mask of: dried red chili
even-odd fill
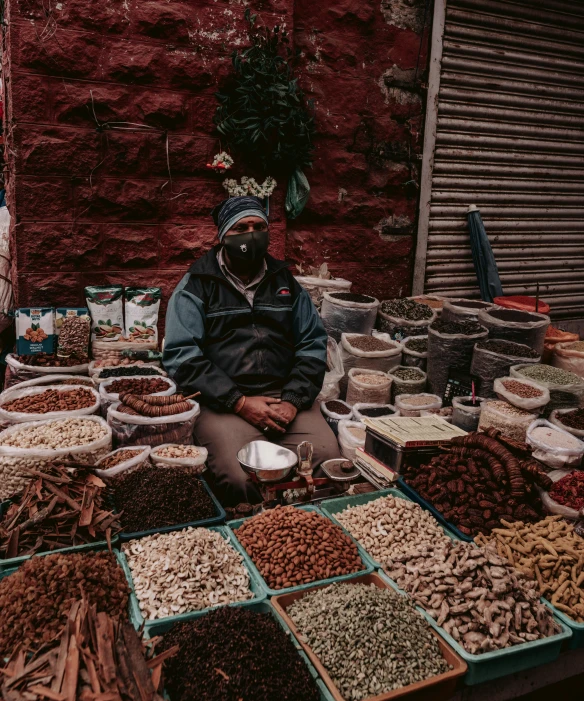
[[[565,476],[555,483],[550,491],[550,495],[553,500],[560,504],[576,510],[584,509],[584,472],[579,472],[575,471]]]

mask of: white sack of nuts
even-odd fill
[[[219,532],[190,527],[184,530],[149,536],[123,544],[122,550],[127,559],[140,609],[145,619],[152,620],[221,605],[244,601],[255,598],[250,586],[249,574],[243,563],[243,558]]]
[[[151,458],[156,467],[185,466],[195,469],[196,474],[203,472],[208,455],[207,449],[199,446],[167,443],[152,448]]]
[[[536,581],[527,579],[499,556],[473,544],[459,541],[451,541],[427,547],[395,557],[386,569],[388,575],[449,634],[471,654],[479,654],[552,636],[562,630],[554,621],[550,610],[540,602]]]
[[[391,495],[387,495],[358,506],[350,506],[345,510],[334,515],[337,520],[378,563],[386,564],[391,558],[422,546],[450,541],[439,524],[430,513],[424,510],[416,503]]]

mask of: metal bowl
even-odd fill
[[[298,458],[296,454],[287,448],[265,441],[257,440],[247,444],[238,451],[237,458],[243,470],[249,474],[255,474],[258,480],[262,482],[278,482],[286,478],[298,463]]]

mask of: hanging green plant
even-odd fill
[[[249,37],[251,44],[248,48],[235,51],[232,56],[233,74],[221,92],[215,93],[219,104],[214,119],[222,141],[241,157],[248,166],[261,170],[265,176],[280,172],[290,175],[299,169],[311,165],[311,153],[313,149],[314,121],[305,103],[303,92],[299,89],[291,67],[288,61],[292,55],[287,34],[279,25],[271,29],[256,26],[257,16],[246,10],[244,15],[249,27]]]

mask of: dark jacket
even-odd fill
[[[244,295],[225,278],[218,264],[216,247],[192,265],[173,293],[167,311],[163,365],[184,392],[201,391],[202,402],[217,410],[230,411],[241,396],[280,392],[282,400],[290,402],[300,409],[310,407],[320,391],[326,368],[327,336],[319,316],[307,292],[296,281],[284,262],[266,256],[267,271],[256,290],[252,308]]]

